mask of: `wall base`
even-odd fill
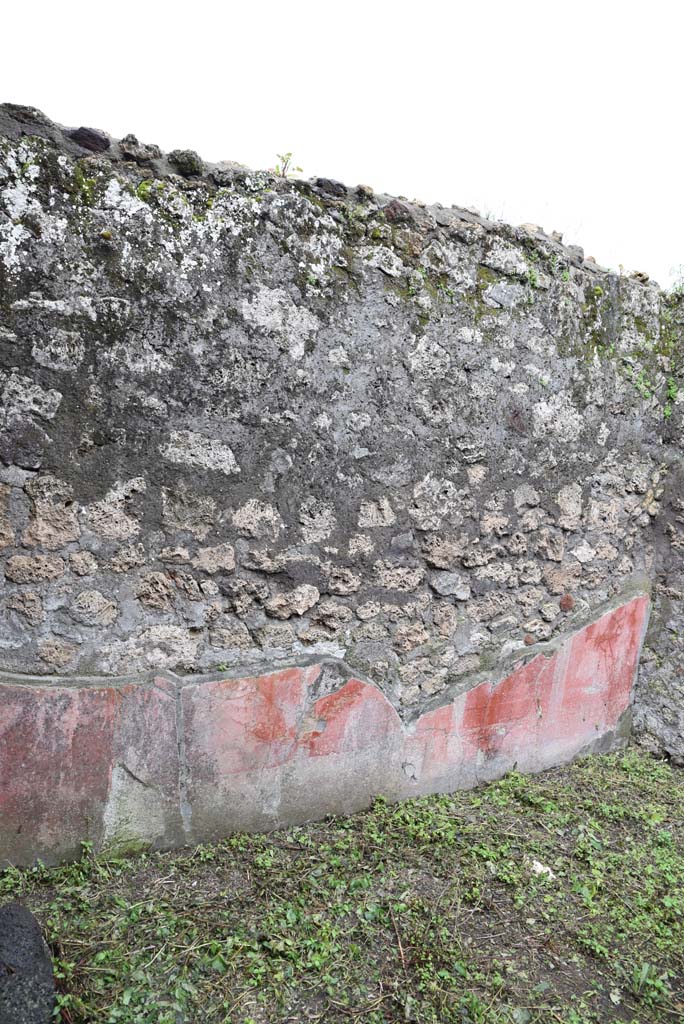
[[[568,761],[583,752],[615,744],[628,730],[630,701],[649,604],[647,596],[639,596],[611,610],[569,637],[549,656],[540,653],[496,683],[482,682],[406,726],[378,687],[357,678],[341,678],[321,664],[293,667],[247,678],[162,676],[152,680],[59,684],[13,679],[0,682],[0,863],[28,864],[39,858],[48,863],[79,855],[82,840],[92,841],[95,848],[168,847],[216,839],[234,830],[263,830],[363,808],[379,793],[393,800],[476,785],[512,770],[536,771]]]

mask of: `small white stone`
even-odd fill
[[[590,546],[586,540],[582,540],[581,543],[574,548],[571,553],[581,564],[586,564],[590,562],[594,559],[596,554],[595,549]]]

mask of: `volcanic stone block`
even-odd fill
[[[55,990],[51,958],[36,918],[24,907],[16,902],[0,907],[0,1024],[47,1024],[51,1021],[55,998]]]

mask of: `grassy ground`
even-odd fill
[[[391,806],[379,800],[370,812],[264,836],[236,835],[222,843],[171,854],[150,854],[128,859],[84,859],[60,869],[9,870],[0,875],[0,901],[17,897],[38,913],[56,958],[61,993],[58,1019],[67,1024],[109,1022],[132,1024],[274,1024],[278,1022],[418,1022],[422,1024],[582,1024],[600,1021],[655,1022],[684,1020],[684,774],[632,749],[615,755],[594,758],[529,779],[516,774],[479,790]]]

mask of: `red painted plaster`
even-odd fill
[[[163,809],[165,835],[152,837],[155,842],[197,841],[239,827],[258,827],[350,807],[378,791],[394,797],[451,788],[500,775],[513,766],[530,771],[565,761],[615,729],[628,707],[648,610],[648,598],[637,597],[577,632],[550,656],[539,654],[496,683],[483,682],[405,727],[387,698],[374,685],[352,678],[332,692],[315,696],[321,667],[292,668],[249,678],[179,683],[161,677],[148,684],[73,687],[0,683],[0,858],[23,861],[39,856],[55,859],[74,852],[80,840],[101,836],[108,799],[108,825],[116,811],[110,800],[111,773],[117,763],[127,770],[127,778],[153,792]]]
[[[393,734],[399,734],[402,729],[401,722],[395,710],[377,688],[356,679],[352,679],[335,692],[318,700],[313,707],[311,717],[318,723],[318,727],[303,735],[299,747],[306,755],[314,757],[327,756],[342,752],[347,753],[376,746],[380,749]]]

